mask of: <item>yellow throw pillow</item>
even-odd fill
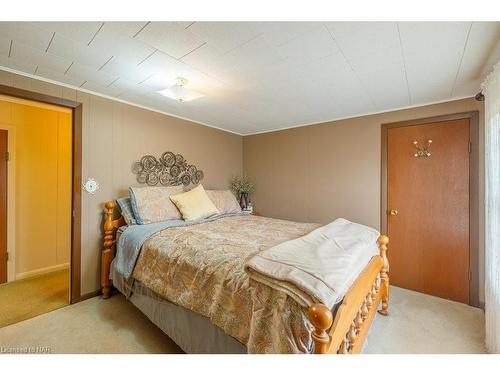
[[[187,192],[169,196],[170,199],[176,206],[181,213],[184,220],[188,221],[206,218],[220,213],[214,204],[207,195],[202,185],[201,184]]]

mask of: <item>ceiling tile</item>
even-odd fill
[[[209,73],[214,73],[218,71],[223,69],[225,67],[223,54],[217,49],[210,45],[206,44],[199,48],[188,55],[182,58],[181,61],[189,65],[198,70]]]
[[[405,63],[412,105],[419,104],[448,99],[450,98],[451,93],[460,58],[453,54],[442,53],[434,55],[413,55],[405,57],[406,63]]]
[[[126,95],[139,95],[142,97],[147,94],[151,94],[152,90],[150,88],[143,85],[134,83],[121,78],[118,79],[108,86],[108,88],[117,92],[116,96],[121,98]]]
[[[470,26],[469,22],[401,22],[399,26],[403,54],[410,92],[411,104],[421,104],[450,98],[456,76],[462,56]]]
[[[11,54],[11,58],[16,59],[20,61],[24,61],[35,62],[37,66],[52,70],[57,72],[64,73],[70,65],[71,65],[72,61],[55,55],[51,53],[36,49],[21,43],[14,41],[12,45]]]
[[[269,45],[263,36],[259,36],[223,55],[214,58],[211,63],[217,68],[213,71],[213,75],[224,82],[230,82],[236,85],[240,82],[246,82],[245,74],[254,70],[260,69],[278,62],[282,58],[278,52]]]
[[[385,49],[374,52],[367,56],[357,56],[349,58],[347,57],[348,64],[356,71],[367,71],[381,69],[390,69],[402,67],[404,66],[404,62],[400,46],[396,45]]]
[[[85,44],[89,43],[101,26],[103,22],[32,22],[33,25],[51,33],[61,34],[60,35]]]
[[[411,104],[410,103],[404,70],[402,67],[396,67],[392,69],[381,69],[370,72],[357,73],[363,88],[367,93],[375,104],[378,110],[390,109],[400,107],[405,107]]]
[[[483,78],[482,75],[484,68],[484,62],[486,62],[496,45],[500,44],[500,22],[474,22],[472,25],[467,44],[461,63],[460,70],[458,75],[456,84],[461,85],[468,82]],[[473,91],[478,91],[480,87],[476,87]]]
[[[186,64],[158,51],[141,65],[148,71],[153,73],[143,84],[150,87],[155,90],[159,90],[167,87],[173,84],[176,78],[180,77],[185,78],[189,81],[189,87],[193,89],[207,94],[218,90],[222,84],[216,79],[193,68]]]
[[[198,36],[202,40],[206,42],[223,53],[231,50],[249,41],[261,33],[254,27],[253,23],[241,22],[196,22],[188,28],[188,30]]]
[[[37,67],[36,65],[30,62],[15,59],[6,57],[7,56],[0,55],[0,65],[9,68],[21,71],[26,73],[33,74]]]
[[[45,78],[47,78],[54,81],[59,82],[78,87],[84,83],[83,79],[72,76],[49,69],[42,67],[38,67],[37,72],[36,70],[36,75]]]
[[[309,63],[299,66],[302,72],[308,75],[309,79],[321,85],[335,85],[340,81],[353,81],[354,84],[357,84],[356,77],[348,63],[340,52],[338,52],[320,59],[315,60]]]
[[[81,87],[88,90],[101,93],[108,96],[117,97],[124,93],[126,91],[123,86],[119,85],[116,85],[112,84],[108,86],[104,86],[90,81],[86,81]]]
[[[167,74],[171,73],[174,74],[177,72],[181,73],[188,69],[192,69],[188,65],[172,57],[167,54],[160,51],[157,51],[146,60],[140,64],[141,67],[153,73],[162,73]]]
[[[113,76],[122,78],[135,84],[139,83],[143,81],[155,73],[155,70],[150,68],[149,69],[143,64],[139,65],[125,61],[118,57],[114,57],[110,61],[103,66],[100,70]]]
[[[293,82],[306,82],[311,80],[308,74],[302,69],[283,60],[280,60],[275,63],[263,66],[263,67],[249,71],[245,75],[245,83],[238,86],[239,89],[242,89],[250,92],[254,90],[260,90],[255,86],[285,86]]]
[[[397,24],[393,22],[328,22],[326,26],[345,55],[349,59],[358,57],[368,56],[378,51],[392,48],[399,45],[399,38],[397,28]]]
[[[113,82],[118,77],[102,71],[98,71],[87,67],[75,62],[69,69],[66,74],[76,78],[91,82],[102,86],[106,86]]]
[[[194,21],[176,21],[178,22],[174,22],[177,24],[183,28],[185,28],[183,29],[190,27],[193,23],[194,25]]]
[[[149,22],[106,22],[105,25],[107,31],[126,35],[130,37],[135,37]]]
[[[250,26],[264,35],[264,36],[269,43],[274,46],[278,46],[294,39],[300,36],[310,30],[319,26],[318,22],[251,22]]]
[[[48,46],[54,32],[52,32],[39,28],[28,22],[0,22],[0,36],[15,40],[41,50],[45,50]]]
[[[112,24],[105,23],[99,32],[89,45],[99,51],[106,51],[112,55],[119,58],[125,62],[133,64],[138,64],[155,51],[154,48],[137,39],[122,33],[116,31]]]
[[[287,60],[288,63],[297,65],[302,64],[331,55],[332,54],[338,52],[338,48],[327,29],[321,24],[318,26],[310,30],[286,43],[279,45],[276,49],[280,56]]]
[[[56,34],[49,47],[48,52],[61,57],[77,62],[90,68],[98,69],[111,58],[111,54],[104,51],[100,51],[88,46],[87,44],[75,41],[65,37]]]
[[[205,42],[190,31],[190,29],[185,29],[174,22],[150,22],[136,37],[137,39],[142,41],[159,50],[166,53],[175,58],[180,58],[204,44]]]
[[[376,105],[377,110],[390,109],[403,106],[407,106],[410,104],[403,60],[399,46],[377,51],[366,57],[359,57],[349,60],[349,65],[353,68],[363,87]]]
[[[457,81],[454,87],[453,93],[453,97],[460,98],[473,96],[478,93],[481,89],[481,85],[483,81],[481,77],[480,79],[475,79],[464,81]]]
[[[456,53],[456,50],[463,50],[468,31],[470,26],[470,22],[398,22],[403,50],[405,55],[428,53],[433,54],[438,53],[442,50]]]

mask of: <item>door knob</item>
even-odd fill
[[[398,215],[398,211],[393,209],[392,209],[388,211],[389,215],[393,216],[397,216]]]

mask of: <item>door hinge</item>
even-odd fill
[[[473,143],[469,142],[468,147],[468,152],[471,153],[472,144]]]
[[[11,153],[7,152],[5,154],[5,161],[8,161],[6,162],[10,161],[10,154]]]
[[[74,210],[72,210],[72,217],[74,218],[76,215],[76,211]]]
[[[9,252],[6,252],[6,261],[9,261]]]

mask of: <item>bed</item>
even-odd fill
[[[373,256],[354,280],[341,300],[332,308],[317,302],[305,308],[282,293],[249,279],[242,267],[244,260],[263,249],[303,235],[317,228],[317,224],[298,223],[250,215],[230,215],[194,225],[164,228],[155,232],[140,244],[140,252],[129,275],[120,270],[120,249],[117,250],[117,238],[133,232],[130,228],[125,229],[125,219],[116,213],[116,200],[105,203],[104,222],[104,246],[101,256],[101,281],[103,299],[110,298],[113,285],[185,351],[191,353],[289,353],[352,354],[360,352],[376,312],[388,315],[389,284],[387,251],[388,237],[381,235],[377,241],[378,255]]]

